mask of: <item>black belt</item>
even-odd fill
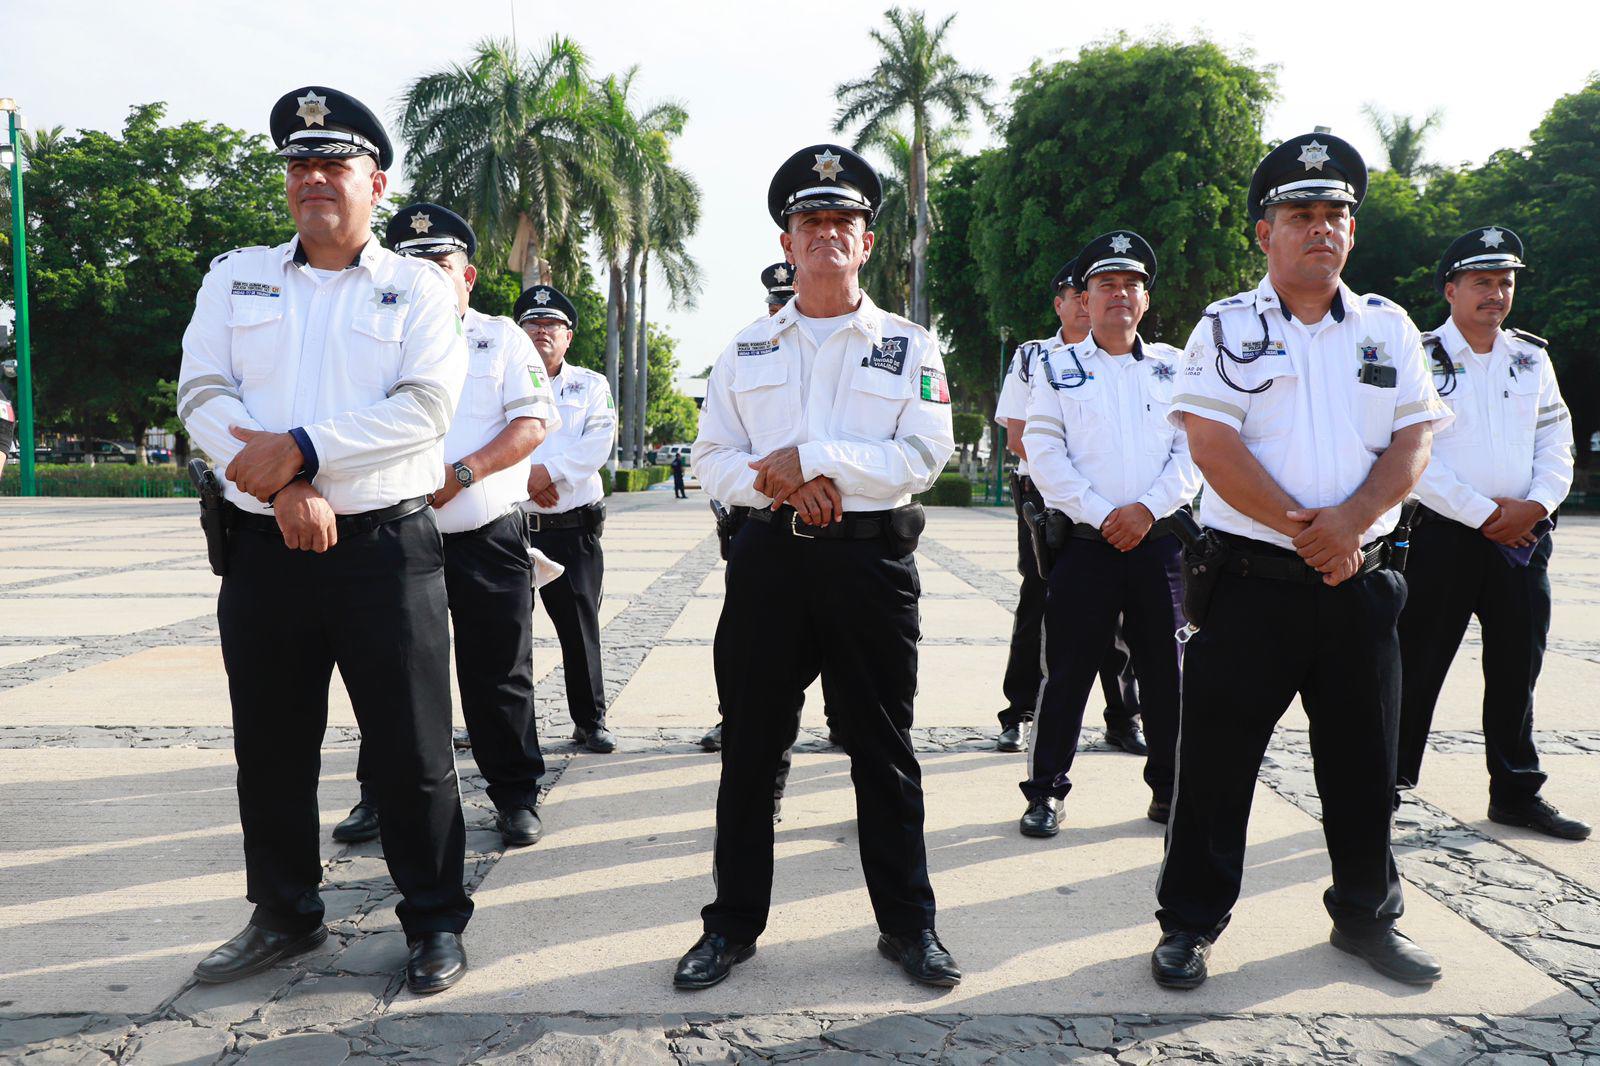
[[[784,505],[778,509],[741,507],[733,509],[745,514],[750,520],[770,525],[777,531],[808,539],[866,540],[884,536],[889,529],[890,518],[896,510],[861,512],[847,512],[842,519],[821,527],[810,525],[798,519],[798,514],[792,506]]]
[[[336,516],[337,535],[341,538],[361,535],[371,531],[381,525],[416,513],[429,506],[429,497],[423,496],[405,500],[389,507],[358,514]],[[281,533],[276,517],[245,511],[230,503],[231,512],[229,521],[233,527],[274,534]]]
[[[578,528],[592,529],[604,519],[604,504],[596,503],[564,512],[549,514],[532,511],[524,511],[525,527],[529,533]]]
[[[1156,520],[1144,536],[1143,541],[1152,541],[1161,537],[1175,534],[1176,530],[1172,515]],[[1106,540],[1101,530],[1087,523],[1073,523],[1071,534],[1073,538],[1098,541]]]
[[[517,513],[513,511],[508,512],[478,527],[468,530],[441,533],[446,543],[460,538],[486,535],[507,518]]]
[[[1308,564],[1295,552],[1241,536],[1218,532],[1234,551],[1223,566],[1224,572],[1247,577],[1256,577],[1310,584],[1323,584],[1324,574]],[[1363,562],[1356,576],[1382,568],[1389,560],[1390,544],[1385,540],[1378,540],[1362,548]]]

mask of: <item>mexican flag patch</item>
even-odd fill
[[[951,401],[946,376],[943,370],[925,366],[921,369],[920,388],[921,400],[948,405]]]
[[[541,370],[530,365],[528,369],[532,385],[537,389],[545,388],[545,379]]]

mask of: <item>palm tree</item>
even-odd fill
[[[885,127],[876,132],[870,141],[861,145],[864,150],[873,150],[879,161],[878,171],[883,185],[883,196],[874,226],[875,240],[872,256],[861,275],[863,287],[878,306],[904,316],[909,311],[912,273],[911,248],[915,225],[914,209],[907,196],[914,153],[913,138],[901,128]],[[953,124],[930,129],[927,142],[928,169],[931,181],[959,154],[957,146],[967,132],[964,126]],[[939,222],[930,205],[930,224]]]
[[[870,34],[881,50],[880,62],[869,76],[840,84],[834,92],[841,106],[834,125],[837,132],[860,123],[856,138],[857,147],[867,144],[909,112],[912,143],[906,193],[915,215],[911,248],[910,318],[926,327],[929,323],[926,277],[927,251],[931,228],[928,193],[929,137],[937,112],[941,111],[960,123],[974,110],[991,117],[994,112],[985,95],[994,83],[989,75],[960,67],[943,45],[954,14],[930,28],[923,12],[895,7],[885,13],[890,32],[874,30]]]
[[[1423,150],[1428,134],[1439,126],[1444,113],[1437,109],[1429,113],[1419,122],[1410,116],[1383,112],[1370,103],[1363,106],[1363,111],[1382,143],[1389,170],[1409,180],[1429,177],[1438,172],[1438,165],[1423,162]]]
[[[701,271],[698,263],[687,250],[686,242],[699,225],[701,194],[699,187],[687,173],[667,163],[663,157],[663,165],[652,169],[647,223],[643,229],[640,250],[638,321],[636,337],[636,365],[637,385],[634,397],[636,407],[633,445],[636,463],[643,460],[646,437],[646,412],[648,405],[648,327],[647,304],[649,269],[653,259],[667,285],[672,307],[694,307],[701,284]]]
[[[524,287],[551,280],[547,255],[554,245],[581,246],[581,206],[604,196],[614,183],[606,139],[590,90],[586,56],[575,42],[556,35],[541,55],[521,57],[507,41],[490,38],[478,43],[471,61],[421,75],[409,85],[399,106],[401,134],[409,145],[408,174],[414,195],[438,199],[457,208],[471,222],[482,243],[521,267]]]

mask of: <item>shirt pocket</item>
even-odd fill
[[[1229,390],[1247,410],[1242,422],[1241,439],[1248,444],[1278,440],[1288,435],[1293,428],[1301,383],[1293,364],[1287,355],[1262,357],[1249,364],[1229,364],[1227,372],[1241,391],[1266,387],[1255,393]]]
[[[1531,445],[1535,438],[1540,388],[1540,376],[1536,371],[1512,372],[1506,382],[1502,402],[1506,403],[1505,424],[1508,442],[1519,445]]]
[[[1352,402],[1354,406],[1352,413],[1364,446],[1375,453],[1384,451],[1392,441],[1398,393],[1398,389],[1393,387],[1385,388],[1356,381],[1353,385]]]
[[[498,421],[503,413],[501,398],[502,369],[492,352],[484,353],[473,352],[474,357],[469,363],[460,411],[470,418],[480,421]]]
[[[788,381],[788,365],[780,360],[759,360],[744,356],[744,360],[736,365],[732,389],[737,410],[750,437],[753,450],[763,454],[779,439],[792,430],[797,420],[799,406],[794,400]]]
[[[230,313],[231,343],[231,356],[234,370],[242,384],[258,383],[270,377],[276,368],[282,348],[279,342],[283,312],[280,300],[249,299],[237,301]]]
[[[862,441],[882,441],[892,439],[906,402],[910,398],[909,369],[898,375],[868,366],[855,368],[846,399],[841,426],[844,437]]]
[[[1094,387],[1092,381],[1078,388],[1053,390],[1058,400],[1069,454],[1075,456],[1099,454],[1113,450],[1116,444],[1117,422],[1112,412],[1106,409],[1110,398]]]
[[[1435,428],[1434,435],[1439,438],[1466,438],[1471,436],[1475,420],[1474,389],[1479,386],[1475,383],[1470,383],[1463,369],[1457,368],[1452,385],[1449,375],[1442,372],[1436,362],[1433,367],[1432,381],[1441,401],[1454,417],[1444,429]]]
[[[363,386],[387,396],[399,378],[404,321],[397,314],[375,313],[357,316],[352,323],[352,334],[348,350],[348,371],[352,379]]]
[[[1142,415],[1144,420],[1142,435],[1146,452],[1153,456],[1164,456],[1170,453],[1176,429],[1169,419],[1174,387],[1172,377],[1161,378],[1152,373],[1146,383]]]

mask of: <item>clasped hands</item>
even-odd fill
[[[800,519],[808,525],[820,527],[843,518],[842,498],[832,479],[821,474],[808,480],[804,477],[797,447],[791,446],[773,452],[748,465],[757,472],[754,484],[755,490],[771,498],[774,511],[786,503],[793,507]]]
[[[1508,547],[1526,547],[1535,544],[1538,538],[1533,534],[1533,527],[1548,514],[1543,505],[1531,500],[1521,500],[1510,498],[1494,498],[1497,508],[1479,528],[1483,535],[1492,541]]]
[[[1359,573],[1364,561],[1360,540],[1373,519],[1354,513],[1346,504],[1331,507],[1294,509],[1286,512],[1286,517],[1299,528],[1292,541],[1297,552],[1307,564],[1322,573],[1324,583],[1331,587],[1339,585]]]
[[[336,516],[328,503],[308,480],[294,480],[304,467],[304,458],[294,438],[289,433],[274,433],[234,426],[229,431],[245,444],[225,469],[225,477],[242,491],[262,502],[271,504],[287,548],[325,553],[337,543]]]

